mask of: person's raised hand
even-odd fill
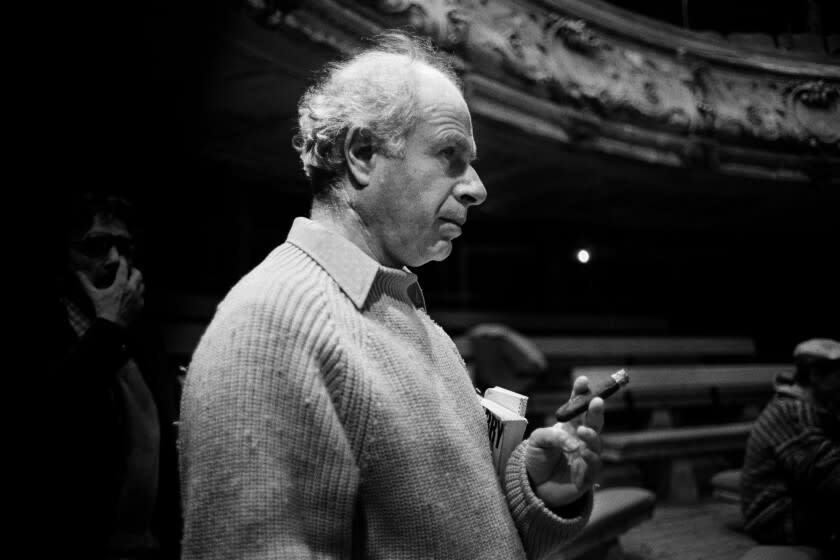
[[[145,288],[142,278],[142,273],[136,268],[129,270],[129,265],[124,257],[120,257],[120,262],[114,280],[111,285],[101,289],[94,286],[87,276],[77,270],[76,274],[83,288],[93,304],[96,316],[110,321],[124,327],[129,326],[143,309]]]
[[[527,471],[535,493],[551,508],[557,508],[570,504],[578,499],[590,489],[601,469],[601,443],[599,435],[604,424],[604,405],[602,399],[596,397],[590,403],[587,412],[567,422],[559,422],[551,427],[539,428],[534,430],[528,440],[525,459]],[[575,380],[571,396],[589,393],[588,379],[580,377]]]

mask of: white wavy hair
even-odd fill
[[[314,197],[319,198],[327,196],[345,172],[344,140],[350,128],[365,129],[370,133],[374,148],[391,157],[403,157],[406,138],[417,122],[419,115],[416,93],[415,64],[425,64],[440,71],[460,89],[461,84],[450,64],[438,54],[428,39],[422,39],[402,31],[391,31],[373,38],[374,44],[346,61],[332,63],[327,66],[321,79],[306,91],[298,105],[299,125],[293,143],[300,156],[305,173],[312,185]]]

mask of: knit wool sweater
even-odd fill
[[[816,546],[827,546],[833,534],[838,539],[837,504],[840,499],[840,417],[806,397],[802,388],[781,377],[776,382],[776,394],[755,422],[747,443],[741,482],[742,509],[745,521],[745,530],[760,542],[770,544],[800,544]]]
[[[288,239],[239,282],[223,300],[194,353],[184,387],[180,428],[181,476],[185,510],[184,559],[352,558],[389,559],[495,559],[544,558],[575,536],[586,523],[593,503],[589,492],[579,516],[566,520],[552,513],[532,491],[524,466],[525,442],[512,455],[501,484],[492,466],[485,415],[454,343],[426,313],[416,275],[408,271],[382,267],[347,240],[306,219],[297,218]]]

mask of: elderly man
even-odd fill
[[[835,559],[840,551],[840,532],[837,520],[837,505],[840,501],[840,342],[829,339],[809,339],[797,345],[794,351],[795,372],[793,380],[780,375],[776,385],[776,394],[757,420],[748,441],[741,481],[742,503],[746,530],[761,543],[806,545],[822,548]]]
[[[332,69],[301,101],[297,148],[314,189],[311,219],[297,218],[286,240],[227,294],[196,350],[186,379],[180,427],[185,518],[184,558],[266,558],[501,559],[545,557],[575,536],[586,523],[592,504],[591,480],[598,473],[603,402],[594,398],[584,424],[539,428],[512,454],[501,482],[492,465],[485,416],[454,343],[428,316],[416,275],[406,269],[446,258],[464,226],[469,208],[482,203],[487,193],[471,163],[477,157],[470,115],[454,73],[423,43],[394,32],[380,38],[377,45]],[[587,380],[580,378],[573,391],[587,392]]]

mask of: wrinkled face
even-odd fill
[[[69,253],[69,259],[71,268],[82,273],[99,289],[110,286],[114,281],[119,264],[120,255],[125,257],[130,266],[133,260],[133,239],[124,223],[118,219],[97,215],[92,225],[83,235],[74,237]]]
[[[460,235],[470,206],[481,204],[487,198],[484,186],[471,164],[477,155],[470,116],[466,103],[457,87],[436,70],[422,66],[417,69],[418,97],[421,110],[419,124],[407,135],[405,157],[389,157],[380,153],[374,154],[370,183],[361,191],[359,212],[370,237],[369,241],[385,266],[397,267],[406,266],[416,267],[433,260],[441,261],[451,253],[453,240]]]

